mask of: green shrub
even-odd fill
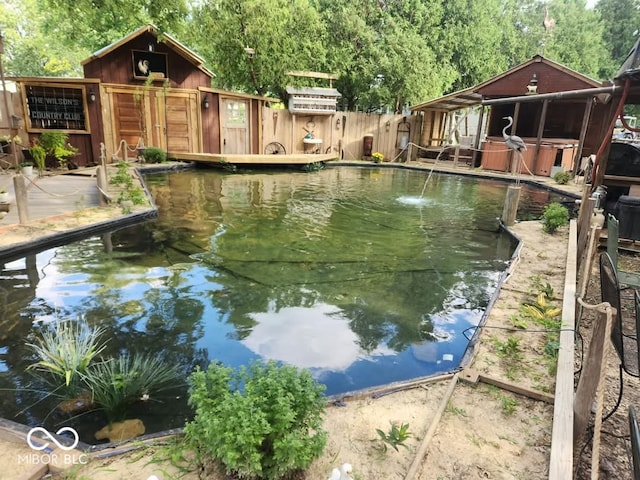
[[[554,181],[559,184],[563,185],[568,183],[573,177],[572,173],[567,171],[558,171],[553,177]]]
[[[558,203],[551,203],[544,208],[542,219],[543,226],[543,230],[548,233],[553,233],[560,227],[569,224],[569,213],[566,207]]]
[[[220,462],[228,475],[243,479],[256,479],[273,480],[285,478],[308,467],[313,460],[321,455],[326,442],[326,433],[321,428],[325,400],[322,394],[324,387],[313,380],[309,372],[289,366],[278,366],[273,360],[266,363],[258,361],[236,370],[213,363],[204,371],[197,369],[190,377],[191,388],[189,402],[195,410],[195,419],[186,425],[185,431],[187,440],[197,452],[201,463]]]
[[[164,150],[157,147],[145,147],[143,154],[144,161],[147,163],[161,163],[166,162],[167,158],[167,154]]]

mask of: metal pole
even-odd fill
[[[612,94],[621,89],[622,87],[615,85],[612,86],[596,88],[567,91],[543,94],[527,95],[512,97],[493,99],[488,99],[481,102],[482,105],[493,105],[515,103],[522,103],[535,102],[547,99],[553,100],[569,98],[596,96],[600,94]]]

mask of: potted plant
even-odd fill
[[[20,166],[22,175],[27,176],[32,176],[33,174],[33,162],[29,161],[25,161],[20,164]]]
[[[375,163],[379,163],[383,161],[384,160],[384,156],[382,153],[378,152],[373,152],[372,156],[373,160]]]

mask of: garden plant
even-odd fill
[[[197,460],[203,469],[221,466],[224,471],[235,478],[255,480],[273,480],[290,478],[307,468],[313,460],[321,455],[326,442],[326,434],[322,429],[322,416],[325,407],[324,386],[316,382],[307,370],[299,370],[291,366],[282,366],[272,361],[266,362],[257,361],[248,366],[235,370],[212,362],[206,371],[198,369],[190,376],[190,393],[189,402],[195,411],[195,419],[187,424],[185,431],[187,441],[196,452]]]

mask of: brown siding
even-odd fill
[[[525,94],[528,90],[526,88],[535,72],[538,82],[538,87],[537,92],[541,94],[563,91],[575,90],[594,87],[592,85],[566,72],[553,67],[545,63],[534,63],[495,81],[477,91],[486,98],[516,96]]]
[[[251,150],[251,154],[256,154],[261,153],[259,150],[259,140],[260,140],[258,132],[260,132],[260,108],[259,101],[255,99],[250,101],[251,108],[251,112],[250,116],[251,120],[250,132]]]
[[[133,70],[132,51],[144,51],[148,49],[149,45],[153,45],[154,52],[167,54],[167,68],[171,88],[182,88],[195,89],[199,87],[210,87],[211,79],[204,72],[168,47],[162,43],[157,43],[156,39],[152,34],[147,32],[133,39],[129,42],[104,56],[93,60],[84,65],[84,75],[88,78],[98,78],[104,83],[111,83],[125,85],[142,85],[145,81],[133,78]],[[157,80],[153,85],[162,86],[164,80]]]
[[[203,135],[203,153],[221,153],[220,148],[220,125],[219,102],[219,94],[215,93],[211,93],[201,92],[201,99],[205,95],[209,95],[209,108],[207,109],[201,108],[202,115]]]

